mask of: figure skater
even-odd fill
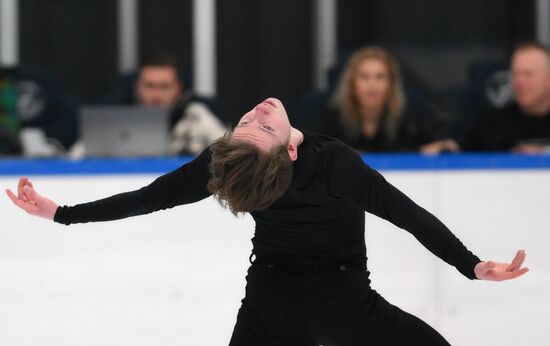
[[[522,266],[526,255],[523,250],[518,251],[511,263],[484,262],[467,249],[438,219],[385,180],[383,176],[365,164],[356,152],[338,140],[316,133],[300,131],[292,127],[282,102],[270,97],[244,115],[237,126],[215,142],[192,161],[158,178],[148,185],[137,190],[74,206],[60,206],[37,192],[26,176],[19,179],[17,195],[8,189],[7,194],[15,204],[30,214],[65,224],[114,220],[148,213],[198,201],[212,195],[234,214],[250,213],[256,224],[245,295],[239,311],[230,346],[268,346],[305,345],[344,346],[385,345],[448,345],[447,341],[435,330],[421,320],[391,304],[370,287],[364,232],[366,211],[380,217],[409,232],[432,253],[454,267],[467,278],[498,281],[516,278],[529,270]]]

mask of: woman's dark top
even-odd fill
[[[449,139],[450,137],[442,121],[434,115],[426,113],[421,114],[413,111],[409,108],[405,109],[397,122],[395,133],[393,136],[389,135],[389,121],[386,113],[384,113],[379,121],[378,129],[375,135],[371,138],[367,137],[360,130],[356,135],[351,135],[346,129],[342,122],[339,110],[328,108],[321,117],[320,123],[318,131],[341,140],[357,150],[365,152],[414,152],[419,151],[421,146],[437,140]]]
[[[266,210],[250,212],[256,223],[253,241],[253,250],[257,257],[284,256],[298,256],[322,260],[366,257],[365,236],[365,211],[372,213],[410,232],[427,248],[437,256],[458,269],[462,274],[471,279],[475,278],[474,267],[480,260],[467,249],[437,218],[414,202],[385,180],[381,174],[367,166],[353,149],[338,140],[319,134],[305,132],[303,143],[299,145],[298,158],[294,163],[293,180],[287,192]],[[198,201],[210,196],[206,186],[211,174],[209,170],[210,150],[206,149],[194,160],[158,178],[149,185],[137,190],[116,195],[96,201],[72,206],[59,207],[53,221],[65,224],[113,220],[152,212]]]

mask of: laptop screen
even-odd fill
[[[169,134],[168,111],[162,108],[155,108],[136,106],[86,106],[81,109],[80,118],[81,139],[85,147],[86,156],[162,156],[168,154]]]

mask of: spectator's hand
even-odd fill
[[[477,278],[482,280],[499,281],[507,280],[516,278],[524,274],[530,270],[526,267],[521,267],[526,257],[524,250],[519,250],[511,263],[499,263],[491,261],[478,263],[474,269],[475,274]]]
[[[444,151],[456,152],[460,152],[460,147],[455,141],[451,139],[441,140],[432,142],[424,145],[420,147],[420,152],[424,154],[433,155],[439,154]]]
[[[35,191],[32,184],[27,177],[21,177],[18,184],[18,195],[16,196],[10,189],[6,189],[6,193],[13,203],[31,215],[43,217],[52,220],[58,207],[56,203],[47,198],[40,195]]]
[[[539,144],[529,144],[525,143],[527,144],[521,144],[514,147],[511,150],[516,153],[531,154],[535,154],[539,153],[548,152],[550,148],[548,146]]]

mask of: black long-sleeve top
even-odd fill
[[[550,146],[550,112],[542,116],[535,116],[527,114],[520,108],[518,104],[514,103],[506,108],[494,111],[484,115],[480,115],[478,120],[471,133],[467,145],[467,149],[481,151],[508,151],[521,144],[537,144],[546,146]]]
[[[327,108],[323,114],[318,128],[319,132],[323,133],[341,140],[353,148],[363,152],[419,152],[422,146],[435,141],[442,140],[446,140],[451,138],[443,122],[435,115],[428,113],[419,113],[408,107],[403,111],[398,120],[396,125],[395,134],[391,135],[389,129],[391,125],[387,111],[382,116],[379,122],[376,134],[370,138],[360,131],[353,135],[348,132],[343,124],[339,110],[330,108]]]
[[[414,202],[384,179],[381,174],[367,166],[353,149],[338,140],[320,134],[305,132],[303,143],[299,145],[298,158],[294,163],[293,179],[287,192],[266,210],[250,212],[256,223],[255,233],[252,240],[254,253],[259,257],[282,256],[300,256],[312,258],[335,259],[366,257],[365,234],[365,211],[372,213],[408,231],[435,255],[457,268],[462,274],[471,279],[475,279],[474,267],[480,260],[467,249],[437,218]],[[58,207],[53,221],[65,224],[113,220],[152,212],[198,201],[210,196],[206,186],[211,175],[209,168],[210,150],[206,149],[192,161],[171,172],[161,176],[145,187],[92,202],[70,206]]]

